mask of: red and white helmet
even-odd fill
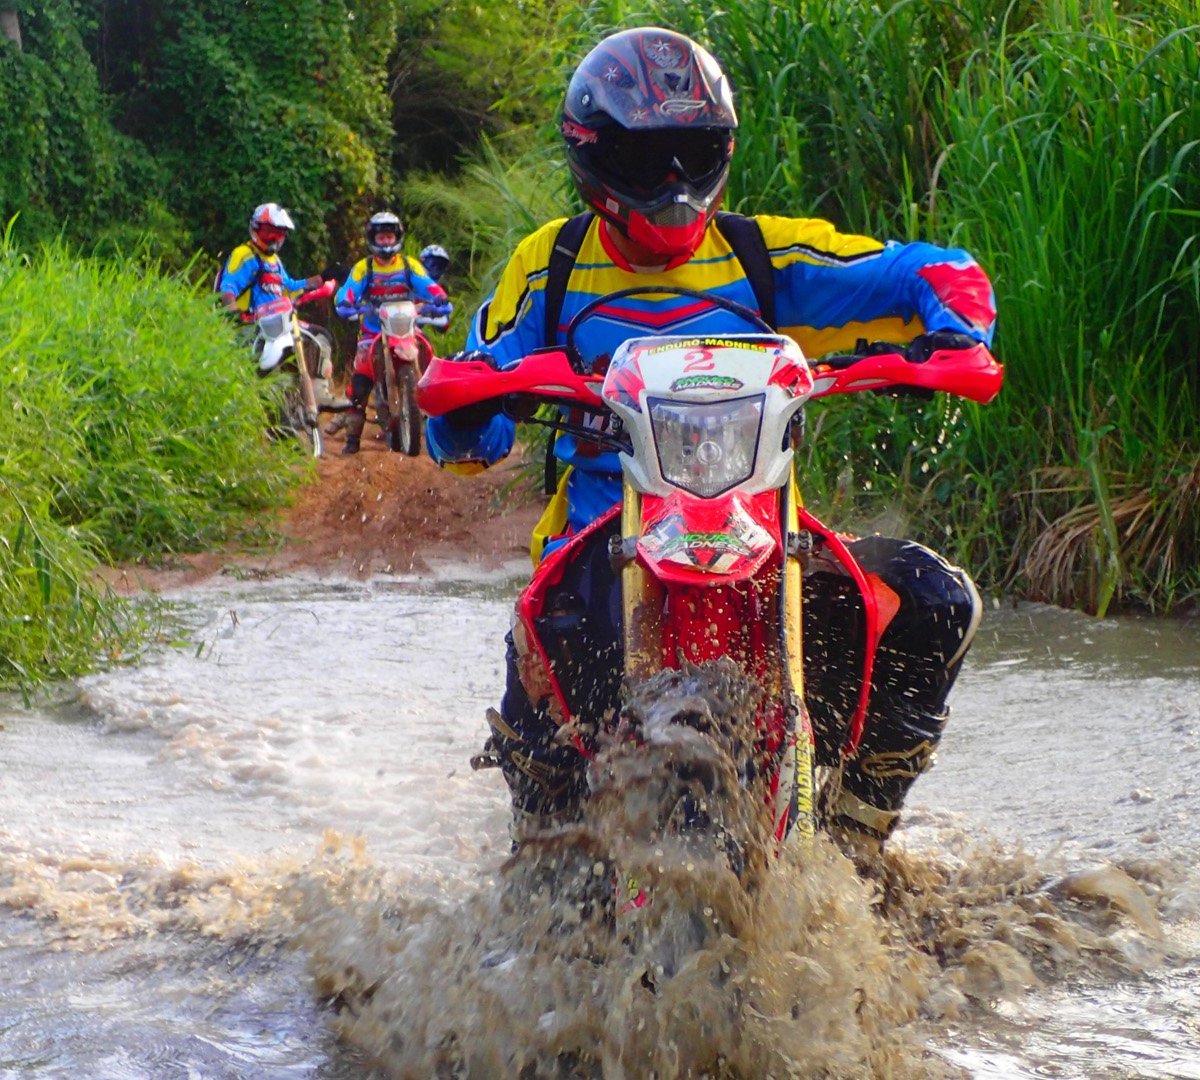
[[[257,206],[250,217],[249,232],[253,243],[264,252],[274,253],[280,250],[288,232],[294,230],[295,226],[289,214],[277,203],[266,203]]]
[[[621,31],[605,38],[584,58],[569,83],[564,104],[561,130],[567,146],[567,161],[582,199],[613,226],[646,249],[669,259],[694,253],[719,205],[728,177],[737,119],[728,80],[713,56],[691,39],[670,30],[651,27]]]

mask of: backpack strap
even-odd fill
[[[371,287],[373,283],[374,269],[373,271],[374,258],[374,254],[369,251],[366,260],[367,266],[363,286],[363,293],[360,304],[369,301]]]
[[[544,297],[544,316],[543,341],[546,346],[554,344],[570,275],[575,263],[584,238],[594,216],[590,210],[568,219],[560,228],[549,259]],[[558,486],[557,461],[554,452],[557,432],[551,429],[545,451],[545,462],[543,488],[545,495],[555,495]]]
[[[543,341],[546,346],[554,344],[570,275],[575,263],[584,238],[594,216],[590,210],[569,219],[561,227],[556,237],[547,270],[547,278],[544,293],[544,322]]]
[[[734,255],[741,266],[754,293],[761,318],[773,328],[777,328],[774,278],[769,252],[759,224],[754,218],[728,212],[717,212],[715,224],[730,245]]]

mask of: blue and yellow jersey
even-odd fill
[[[292,278],[284,268],[278,254],[260,252],[249,243],[234,248],[226,263],[218,284],[218,292],[223,300],[234,299],[239,310],[252,313],[260,304],[285,296],[295,296],[305,291],[305,279]]]
[[[840,233],[826,220],[758,216],[773,270],[778,331],[794,338],[808,357],[852,349],[859,338],[903,343],[926,331],[949,330],[990,343],[995,319],[993,292],[985,274],[967,253],[923,243],[882,243],[866,237]],[[720,296],[758,311],[753,289],[724,235],[711,225],[693,258],[675,268],[649,272],[626,267],[595,218],[586,233],[568,283],[554,342],[545,341],[545,291],[550,255],[563,220],[549,222],[518,245],[494,292],[475,317],[466,347],[490,352],[501,367],[545,345],[562,343],[571,317],[596,298],[628,288],[666,286]],[[627,339],[645,335],[717,335],[755,330],[734,314],[693,297],[649,294],[624,297],[594,311],[577,328],[576,343],[586,363],[605,360]],[[570,524],[580,528],[617,500],[620,490],[617,454],[600,453],[568,436],[559,436],[554,452],[572,468],[568,487]],[[428,420],[429,451],[440,464],[493,464],[511,451],[515,427],[507,418],[497,417],[477,432],[454,431],[442,417]]]
[[[372,255],[358,261],[337,294],[336,305],[340,314],[346,315],[356,313],[364,303],[371,305],[363,312],[361,328],[364,333],[377,334],[381,328],[375,309],[381,304],[398,300],[434,301],[446,298],[445,290],[428,276],[423,265],[413,257],[401,255],[385,260]]]

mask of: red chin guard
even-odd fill
[[[640,212],[634,211],[630,215],[626,230],[629,239],[649,251],[668,258],[675,258],[692,255],[700,246],[708,224],[708,214],[697,211],[693,220],[685,225],[656,225]]]

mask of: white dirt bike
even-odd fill
[[[260,305],[254,310],[252,318],[256,329],[252,347],[256,357],[258,374],[263,377],[279,374],[289,375],[292,381],[285,391],[280,427],[308,445],[316,458],[322,455],[322,442],[317,420],[320,403],[314,383],[320,379],[326,387],[332,374],[332,337],[324,327],[301,322],[297,314],[297,306],[333,295],[335,283],[327,280],[320,288],[305,293],[295,301],[288,297],[281,297]],[[296,356],[303,357],[305,363],[296,363]]]

